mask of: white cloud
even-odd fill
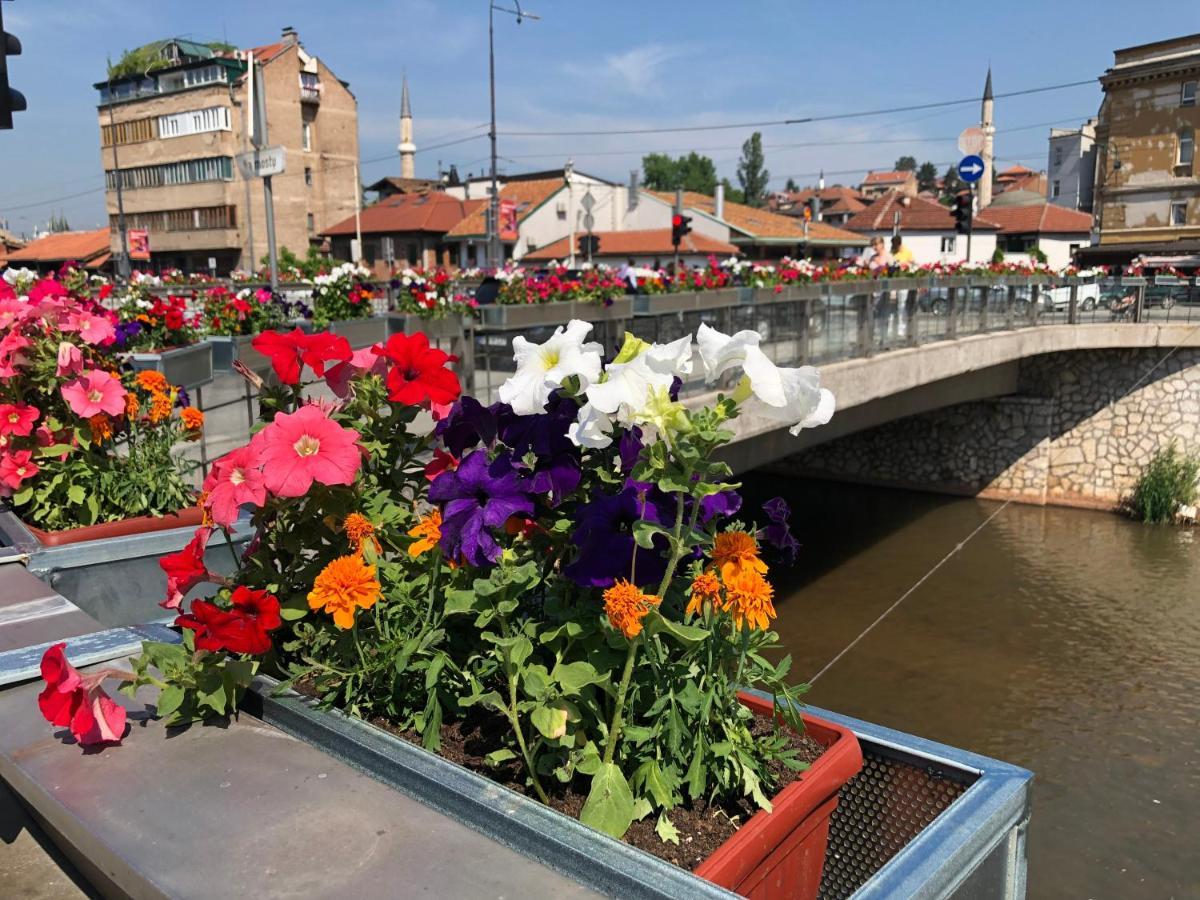
[[[668,45],[660,43],[651,43],[634,47],[621,53],[606,55],[597,67],[576,63],[569,63],[563,67],[569,74],[582,79],[601,79],[604,83],[601,87],[606,90],[619,91],[641,97],[653,96],[662,93],[663,68],[666,63],[693,53],[695,49],[686,45]]]

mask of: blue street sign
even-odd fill
[[[961,180],[967,183],[973,183],[979,180],[982,176],[985,170],[985,165],[983,160],[980,156],[972,154],[964,157],[959,163],[957,168],[958,174]]]

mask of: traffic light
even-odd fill
[[[955,195],[953,206],[953,214],[955,221],[955,229],[958,234],[966,234],[970,232],[973,215],[971,194],[966,192]]]
[[[15,35],[9,34],[3,30],[3,5],[0,1],[0,129],[9,129],[13,127],[12,112],[26,110],[26,100],[20,92],[9,87],[7,69],[7,57],[21,55],[22,45]]]
[[[672,244],[677,249],[683,237],[691,232],[691,217],[677,213],[672,216]]]
[[[578,255],[590,258],[599,252],[600,246],[600,239],[598,235],[580,234],[577,239]]]

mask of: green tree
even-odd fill
[[[943,181],[941,199],[943,203],[948,205],[952,203],[954,198],[965,186],[959,177],[956,166],[951,165],[947,170],[943,177]]]
[[[787,179],[784,190],[790,193],[798,192],[800,189],[794,178],[789,176]]]
[[[926,161],[918,168],[917,173],[918,190],[925,191],[932,191],[936,189],[938,174],[935,166],[932,162]]]
[[[763,205],[769,178],[769,172],[765,167],[765,163],[760,132],[754,132],[742,146],[742,156],[737,169],[737,177],[741,187],[745,203],[753,207],[759,207]]]
[[[914,156],[905,155],[897,159],[894,165],[894,171],[916,171],[918,167],[917,161]]]
[[[745,203],[745,196],[743,191],[732,184],[728,178],[722,178],[721,183],[724,187],[724,191],[726,200],[737,203]]]
[[[643,177],[643,183],[646,189],[651,190],[665,191],[674,190],[677,185],[678,172],[675,160],[668,155],[660,153],[652,153],[644,156],[642,161]]]
[[[717,183],[716,169],[712,159],[693,151],[687,155],[674,159],[668,155],[659,153],[649,154],[643,157],[643,183],[647,189],[665,191],[680,189],[711,195],[714,191]]]
[[[58,233],[70,231],[70,225],[64,214],[60,214],[56,215],[52,214],[48,223],[48,231],[52,233]]]

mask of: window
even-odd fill
[[[236,208],[232,206],[216,206],[214,207],[192,208],[147,212],[126,213],[126,227],[159,232],[236,228]],[[118,215],[110,215],[110,227],[116,231]]]
[[[1185,107],[1190,106],[1196,106],[1197,81],[1189,81],[1183,83],[1181,87],[1180,105]]]
[[[312,187],[313,182],[312,173],[312,169],[309,167],[304,167],[304,178],[306,186]]]
[[[1056,180],[1052,182],[1052,189],[1051,196],[1055,198],[1059,197],[1061,192],[1060,180]]]
[[[1170,221],[1172,226],[1182,226],[1187,224],[1187,206],[1186,201],[1177,201],[1171,203],[1170,212]]]
[[[1194,153],[1194,132],[1190,129],[1184,129],[1179,134],[1178,157],[1178,165],[1183,166],[1191,166],[1193,161]]]
[[[956,252],[957,235],[951,235],[949,236],[942,236],[941,241],[941,253],[952,253]]]
[[[311,151],[312,147],[311,123],[306,121],[302,123],[302,149],[306,151]]]
[[[152,140],[158,136],[155,130],[155,120],[151,118],[144,118],[118,123],[111,125],[105,124],[101,126],[102,136],[102,146],[111,146],[115,143],[124,144]]]
[[[230,112],[228,107],[217,106],[157,117],[159,137],[165,138],[230,129]]]
[[[307,229],[309,234],[315,233],[315,226],[314,215],[311,213],[307,213]]]
[[[1054,149],[1054,165],[1057,167],[1062,165],[1063,159],[1063,148],[1057,145]]]
[[[122,189],[134,189],[215,181],[232,180],[232,157],[212,157],[150,166],[120,169]],[[109,170],[105,172],[108,190],[116,190],[116,171]]]

